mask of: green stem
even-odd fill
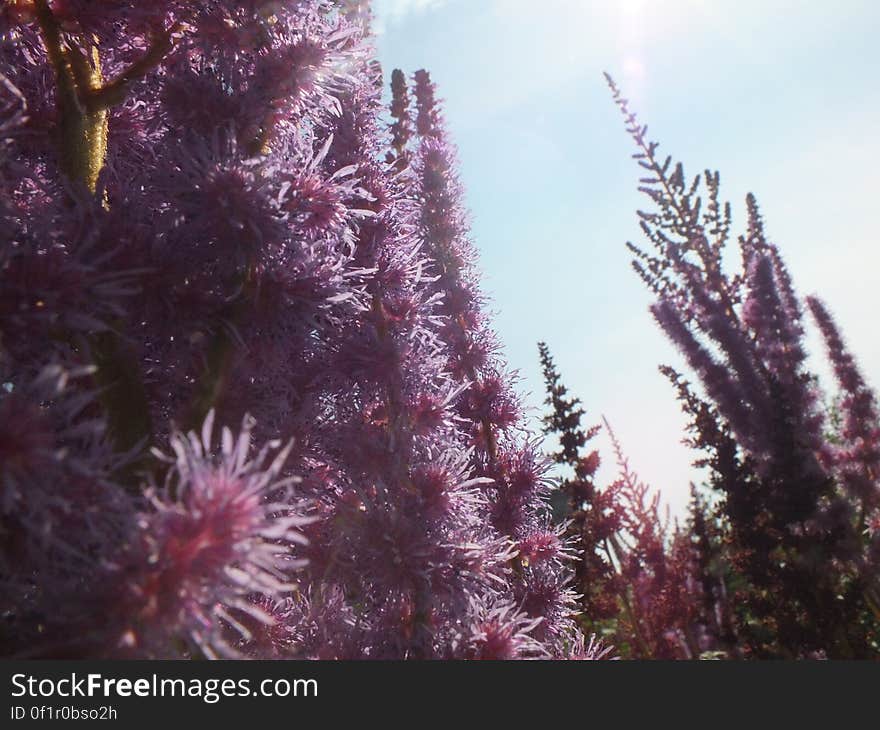
[[[145,55],[111,82],[105,85],[96,39],[70,37],[65,39],[61,26],[46,0],[34,0],[34,10],[48,59],[55,73],[58,119],[59,168],[70,181],[84,184],[90,192],[95,193],[100,174],[106,161],[108,132],[108,109],[123,101],[129,82],[141,77],[158,64],[169,49],[172,30],[160,35]],[[149,406],[137,356],[118,333],[111,331],[90,334],[87,338],[89,351],[97,368],[95,379],[101,390],[100,400],[107,415],[109,429],[118,452],[130,451],[149,442],[151,431]],[[135,462],[129,468],[133,479]]]

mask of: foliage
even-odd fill
[[[864,381],[825,307],[815,298],[806,299],[825,341],[843,395],[842,443],[827,434],[825,424],[831,421],[807,358],[802,305],[777,247],[768,240],[754,196],[746,197],[747,229],[737,240],[741,267],[731,276],[723,266],[732,221],[730,206],[719,201],[720,177],[709,170],[688,183],[681,165],[657,158],[657,150],[609,76],[608,81],[637,149],[634,157],[646,172],[639,189],[651,199],[655,210],[639,212],[642,229],[652,248],[646,250],[629,243],[634,269],[657,298],[651,310],[660,327],[681,352],[706,395],[700,396],[674,369],[661,368],[675,386],[684,410],[691,418],[690,443],[706,455],[702,462],[710,468],[710,486],[721,496],[716,512],[723,522],[726,559],[742,581],[735,600],[743,649],[750,657],[876,657],[880,615],[877,610],[877,533],[869,527],[880,497],[877,399]]]
[[[547,515],[545,461],[523,430],[523,419],[485,315],[451,148],[427,73],[415,74],[417,121],[413,136],[405,75],[393,74],[395,127],[385,126],[381,71],[371,56],[368,9],[361,3],[322,0],[158,2],[38,0],[3,4],[0,55],[3,145],[0,162],[0,554],[2,652],[11,656],[425,658],[599,657],[605,650],[575,632],[569,555]]]

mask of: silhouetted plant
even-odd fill
[[[839,447],[825,437],[826,418],[815,375],[807,367],[801,304],[777,247],[768,241],[755,198],[747,196],[747,231],[738,238],[741,267],[733,276],[724,272],[723,259],[731,229],[730,205],[720,203],[720,175],[708,171],[688,183],[681,165],[657,158],[657,150],[609,76],[607,80],[638,149],[634,156],[646,173],[639,188],[653,201],[655,211],[638,211],[642,228],[652,248],[648,251],[629,243],[635,270],[658,299],[651,309],[656,321],[684,356],[705,391],[704,404],[672,370],[665,370],[677,384],[685,411],[693,418],[693,444],[707,453],[711,485],[722,494],[718,509],[727,521],[730,555],[747,583],[738,597],[743,602],[742,635],[752,656],[876,657],[880,615],[876,611],[876,539],[864,521],[875,507],[878,496],[875,448],[877,419],[873,396],[846,353],[825,310],[816,300],[808,300],[829,346],[830,356],[850,406],[848,447]]]

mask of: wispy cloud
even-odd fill
[[[437,9],[445,4],[448,0],[374,0],[373,8],[375,20],[373,29],[375,33],[382,34],[388,27],[396,25],[404,21],[409,17]]]

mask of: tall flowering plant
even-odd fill
[[[575,572],[582,610],[579,620],[585,631],[609,637],[619,655],[629,658],[691,659],[712,656],[740,656],[723,575],[719,574],[721,552],[717,528],[703,501],[695,492],[686,524],[673,523],[660,507],[660,494],[643,482],[633,470],[609,422],[603,421],[617,462],[617,477],[609,484],[599,487],[595,477],[600,461],[599,452],[588,448],[602,426],[582,427],[583,412],[579,399],[569,397],[546,343],[538,344],[546,384],[548,413],[543,419],[546,433],[557,437],[560,449],[551,455],[556,463],[567,468],[568,474],[561,478],[558,494],[564,501],[557,513],[576,556]]]
[[[655,208],[638,214],[650,249],[629,244],[635,270],[656,297],[652,315],[698,377],[702,396],[672,368],[662,368],[676,386],[684,409],[692,418],[691,443],[704,452],[711,484],[721,495],[719,510],[726,522],[730,559],[745,583],[738,597],[740,632],[751,656],[818,656],[857,658],[876,656],[880,645],[876,516],[880,489],[877,466],[878,418],[876,396],[866,384],[825,306],[815,297],[805,300],[825,340],[842,395],[840,434],[829,433],[830,420],[814,375],[809,369],[804,341],[804,308],[777,247],[769,241],[754,196],[746,197],[747,229],[737,240],[741,267],[732,275],[722,266],[732,224],[731,207],[720,200],[720,175],[709,171],[688,182],[681,165],[657,157],[657,149],[609,76],[612,92],[637,147],[634,157],[645,171],[641,188]]]
[[[568,472],[559,482],[556,503],[556,514],[565,527],[568,539],[578,548],[575,569],[576,584],[583,609],[579,619],[587,631],[600,633],[615,633],[615,620],[620,613],[619,597],[623,588],[618,572],[619,562],[615,559],[613,543],[622,530],[622,512],[614,490],[597,486],[595,476],[600,464],[599,451],[590,447],[601,426],[584,427],[581,422],[585,414],[578,398],[570,397],[546,343],[541,342],[538,346],[547,395],[545,402],[549,410],[543,418],[544,433],[558,438],[559,449],[551,454],[552,461]],[[615,646],[620,650],[626,649],[618,634],[615,638]]]
[[[545,464],[523,433],[520,412],[483,312],[454,162],[427,74],[415,75],[418,116],[413,137],[403,75],[393,75],[395,126],[384,125],[381,70],[369,55],[369,9],[359,2],[228,0],[88,3],[77,0],[19,0],[3,4],[0,51],[0,563],[2,654],[16,656],[423,658],[597,657],[603,649],[578,637],[572,618],[569,553],[547,516]]]

